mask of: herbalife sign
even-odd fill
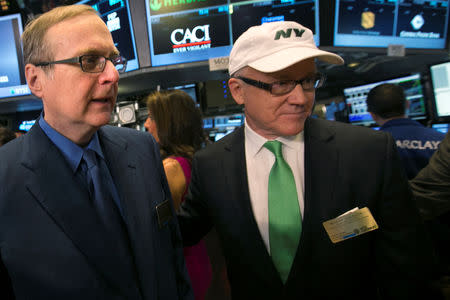
[[[151,15],[163,14],[164,13],[176,12],[206,7],[216,5],[226,4],[226,1],[222,0],[148,0],[151,13]]]

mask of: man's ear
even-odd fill
[[[238,79],[231,77],[228,82],[229,89],[235,102],[240,105],[244,104],[244,98],[242,86],[242,81],[241,81]]]
[[[25,67],[25,74],[28,85],[32,93],[39,98],[42,98],[43,91],[42,82],[42,76],[44,76],[45,75],[41,68],[36,67],[36,66],[31,64],[27,64]]]

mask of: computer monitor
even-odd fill
[[[316,45],[320,46],[319,13],[319,0],[304,1],[300,0],[290,0],[286,1],[282,0],[266,1],[252,1],[230,0],[230,9],[232,32],[232,37],[234,41],[251,26],[260,25],[264,23],[278,21],[295,21],[311,29],[313,32]]]
[[[403,88],[406,98],[409,103],[409,109],[407,109],[405,113],[409,118],[417,120],[426,119],[427,115],[424,94],[420,73],[410,75],[396,78],[347,88],[343,90],[348,111],[348,119],[349,123],[357,125],[371,126],[375,124],[375,123],[367,109],[366,99],[369,92],[374,87],[384,83],[390,83],[399,85]]]
[[[447,0],[437,0],[433,1],[423,0],[404,0],[400,1],[390,0],[335,0],[335,18],[333,46],[384,48],[391,44],[402,45],[406,48],[435,49],[446,49],[448,29],[449,9]]]
[[[433,125],[432,123],[432,128],[436,130],[445,134],[449,131],[450,127],[450,123],[434,123]]]
[[[243,125],[245,120],[245,117],[243,113],[237,113],[235,114],[223,115],[205,118],[204,121],[204,126],[205,130],[207,130],[210,141],[217,141],[232,132],[237,128]]]
[[[197,107],[200,107],[200,103],[199,103],[197,95],[197,91],[196,84],[187,84],[185,85],[176,86],[168,88],[167,89],[167,90],[171,90],[176,89],[181,90],[187,93],[194,101]]]
[[[202,98],[201,102],[203,112],[216,115],[221,113],[239,110],[239,111],[243,110],[241,108],[234,100],[229,89],[228,84],[226,79],[221,80],[213,80],[207,81],[202,83],[200,90],[200,94]]]
[[[214,57],[218,57],[227,56],[231,49],[230,31],[228,17],[228,6],[225,1],[219,6],[198,8],[199,4],[210,3],[193,1],[188,5],[178,5],[178,9],[186,9],[179,11],[164,14],[165,3],[172,1],[164,1],[160,2],[162,6],[159,10],[154,9],[152,5],[147,0],[147,16],[150,47],[151,63],[152,66],[158,66],[199,61]]]
[[[24,72],[24,63],[21,42],[20,38],[23,30],[21,17],[20,14],[10,14],[12,15],[0,16],[0,35],[1,39],[0,46],[0,54],[2,57],[0,60],[0,99],[21,96],[27,95],[31,94],[27,84]]]
[[[36,121],[37,120],[23,120],[19,125],[19,130],[28,131],[29,131]]]
[[[325,119],[332,121],[342,121],[342,119],[341,115],[345,115],[343,113],[346,109],[346,105],[344,101],[339,102],[335,101],[333,101],[328,104],[325,105]]]
[[[212,129],[214,126],[214,118],[212,117],[205,117],[207,118],[203,118],[203,128],[206,129]]]
[[[84,4],[92,6],[99,14],[102,19],[106,24],[113,38],[116,47],[122,56],[127,59],[127,63],[126,72],[132,71],[138,69],[139,67],[131,15],[129,9],[128,0],[84,0],[76,3],[77,4]]]
[[[319,44],[319,17],[318,6],[319,0],[256,0],[250,1],[230,0],[187,1],[169,0],[146,0],[146,7],[150,52],[152,66],[159,66],[194,62],[207,60],[211,58],[228,56],[236,39],[250,27],[264,23],[284,20],[289,21],[296,21],[310,28],[313,32],[316,43]]]
[[[443,63],[434,64],[429,66],[429,70],[432,87],[434,115],[434,119],[441,120],[450,120],[450,62],[441,62]]]

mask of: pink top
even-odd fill
[[[197,244],[190,247],[184,247],[184,254],[187,268],[191,281],[195,297],[196,300],[203,300],[210,284],[212,275],[212,271],[206,247],[204,240],[202,240]],[[183,157],[175,156],[170,158],[172,158],[178,161],[181,166],[186,179],[186,187],[181,200],[183,203],[191,178],[191,165],[188,159]]]

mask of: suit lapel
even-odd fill
[[[248,234],[238,234],[244,237],[241,239],[242,249],[249,251],[245,257],[249,258],[249,263],[251,263],[256,274],[272,285],[276,283],[282,284],[280,278],[271,258],[268,253],[254,216],[249,195],[245,150],[244,127],[240,127],[233,136],[229,143],[225,145],[225,157],[221,162],[223,163],[221,170],[225,170],[225,186],[233,188],[231,199],[227,199],[231,204],[231,210],[236,230],[246,230]],[[235,171],[240,169],[240,173]]]
[[[152,252],[154,248],[152,236],[154,236],[152,230],[155,226],[152,217],[154,215],[151,204],[151,195],[157,195],[157,193],[150,190],[156,187],[147,183],[148,178],[142,174],[137,174],[138,161],[137,157],[142,154],[132,152],[125,139],[119,135],[111,133],[110,131],[100,130],[99,135],[108,166],[117,188],[127,227],[131,249],[134,259],[134,265],[139,277],[141,290],[145,294],[149,294],[156,295],[156,291],[149,288],[157,286],[156,278],[154,276],[155,254]],[[148,190],[144,193],[141,187],[146,186]]]
[[[304,159],[305,173],[304,215],[302,225],[302,232],[298,250],[293,263],[292,271],[288,280],[287,285],[291,282],[306,282],[308,273],[303,266],[308,265],[308,258],[312,253],[313,240],[318,240],[317,226],[329,219],[329,216],[337,216],[339,204],[334,201],[339,158],[339,154],[335,146],[334,133],[329,127],[322,126],[321,120],[307,119],[305,126],[305,155]]]
[[[63,156],[54,144],[47,137],[37,123],[26,137],[26,145],[30,150],[25,152],[30,153],[29,157],[23,157],[22,163],[31,173],[26,182],[25,186],[61,229],[72,240],[74,244],[84,255],[89,262],[109,284],[111,288],[127,297],[136,298],[136,293],[133,289],[130,281],[133,277],[129,275],[128,267],[124,265],[124,258],[117,255],[114,246],[113,237],[109,236],[100,224],[97,216],[89,201],[89,196],[69,167]]]
[[[323,126],[322,120],[308,119],[305,128],[305,217],[306,225],[308,225],[314,220],[318,218],[323,221],[322,218],[332,216],[336,217],[341,204],[334,201],[336,191],[337,175],[339,164],[339,153],[336,146],[335,135],[334,131],[327,126]]]

